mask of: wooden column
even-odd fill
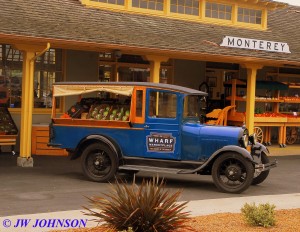
[[[254,64],[245,64],[244,66],[247,70],[247,89],[246,108],[246,126],[249,131],[249,134],[252,134],[254,131],[254,121],[255,103],[255,96],[256,84],[256,80],[257,70],[262,68],[263,67],[262,65]]]
[[[32,118],[34,99],[34,61],[38,55],[43,54],[40,51],[46,51],[44,47],[31,45],[17,44],[13,46],[14,48],[22,51],[23,57],[22,80],[22,89],[21,112],[21,117],[20,140],[20,153],[17,162],[17,166],[28,167],[33,167],[33,161],[31,155],[31,144],[32,122]],[[48,50],[50,46],[48,43],[47,50]],[[40,52],[40,53],[36,56],[36,52]]]
[[[149,62],[150,60],[150,82],[157,83],[161,82],[160,81],[160,70],[161,62],[167,62],[169,58],[168,57],[156,56],[151,55],[147,55],[146,58]]]

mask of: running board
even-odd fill
[[[187,171],[189,173],[193,173],[193,170],[191,169],[184,169],[166,168],[156,167],[148,166],[130,165],[122,165],[124,166],[119,166],[119,170],[123,170],[138,171],[154,172],[161,173],[165,173],[178,174],[183,171]]]

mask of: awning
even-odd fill
[[[66,96],[79,95],[84,94],[101,91],[117,94],[128,96],[131,96],[133,91],[133,86],[128,86],[100,85],[102,84],[96,85],[63,85],[55,84],[57,85],[53,85],[53,96],[57,97]]]
[[[277,81],[257,81],[256,84],[256,88],[258,89],[275,90],[288,90],[288,85],[282,83]]]
[[[257,89],[274,90],[286,90],[289,88],[288,85],[285,84],[281,82],[275,81],[263,81],[258,80],[260,81],[256,81],[256,87]],[[247,84],[246,80],[241,80],[237,79],[236,82],[236,87],[239,88],[246,88]],[[224,87],[232,87],[232,80],[228,80],[230,81],[224,82]]]

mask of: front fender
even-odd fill
[[[235,152],[242,155],[243,157],[253,163],[254,161],[254,160],[249,151],[244,148],[238,146],[232,145],[227,145],[229,146],[225,146],[218,150],[213,153],[208,160],[205,161],[201,166],[196,169],[193,170],[192,173],[195,173],[200,171],[204,169],[212,163],[217,157],[223,153],[228,152]],[[184,174],[188,174],[188,172],[182,171],[179,173]]]
[[[229,152],[235,152],[240,154],[245,158],[249,160],[250,162],[254,162],[254,160],[249,151],[244,148],[237,146],[231,145],[227,145],[229,146],[225,146],[222,148],[213,153],[210,157],[201,167],[203,168],[208,165],[208,164],[222,153]]]
[[[254,161],[256,164],[260,164],[261,162],[261,153],[264,152],[268,157],[270,154],[270,153],[267,147],[260,143],[257,143],[251,147],[251,154],[253,157]]]

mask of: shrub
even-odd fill
[[[96,197],[88,198],[90,205],[99,210],[98,212],[85,207],[89,212],[87,215],[93,216],[99,218],[99,222],[104,222],[104,226],[108,228],[114,228],[119,231],[126,230],[131,227],[133,231],[146,232],[165,232],[172,231],[179,228],[188,228],[184,223],[188,219],[189,213],[181,211],[186,207],[187,202],[177,203],[182,191],[178,190],[174,193],[171,193],[167,190],[165,190],[165,184],[164,180],[159,181],[158,177],[149,180],[143,180],[139,187],[135,182],[135,177],[131,185],[117,180],[115,184],[111,184],[111,189],[110,194],[101,194],[105,197]]]
[[[250,204],[246,203],[241,210],[241,211],[245,218],[246,222],[253,226],[260,226],[267,227],[274,226],[276,221],[275,217],[275,213],[274,208],[275,210],[275,205],[271,205],[268,203],[264,204],[260,204],[256,207],[255,203]]]

